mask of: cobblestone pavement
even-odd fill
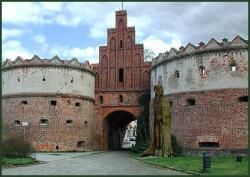
[[[183,175],[183,173],[178,172],[167,169],[154,167],[144,163],[131,157],[128,152],[112,151],[106,152],[92,153],[42,153],[36,154],[37,159],[43,160],[44,163],[22,167],[2,168],[2,175]]]

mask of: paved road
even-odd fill
[[[45,162],[43,164],[39,164],[28,166],[23,167],[5,168],[2,169],[2,174],[5,175],[182,175],[182,173],[176,171],[172,171],[167,169],[153,167],[135,159],[131,158],[128,152],[112,151],[107,152],[93,153],[40,153],[36,155],[38,160],[42,160]]]

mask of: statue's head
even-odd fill
[[[162,85],[158,84],[154,86],[155,97],[156,96],[163,96],[163,89]]]

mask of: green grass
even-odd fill
[[[209,171],[203,172],[203,174],[208,175],[247,175],[248,173],[248,158],[246,157],[243,158],[242,162],[238,162],[236,161],[236,157],[211,157],[211,168]],[[147,157],[145,158],[140,158],[141,160],[152,163],[156,165],[160,165],[163,166],[176,168],[180,169],[197,173],[202,173],[202,166],[203,164],[202,157],[172,157],[168,158],[160,157],[154,158],[156,157]]]
[[[6,166],[12,166],[12,165],[14,166],[19,165],[23,165],[32,164],[37,161],[33,158],[29,157],[19,157],[17,158],[3,158],[2,160],[2,164]]]

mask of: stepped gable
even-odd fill
[[[13,61],[10,60],[12,59],[6,59],[6,61],[2,63],[2,65],[4,68],[9,67],[21,65],[45,65],[43,66],[53,65],[68,66],[80,68],[84,68],[90,70],[92,70],[91,65],[90,67],[89,61],[85,61],[84,63],[80,63],[76,57],[74,57],[70,60],[64,60],[60,59],[60,57],[56,55],[51,59],[41,59],[39,56],[35,55],[30,59],[23,59],[23,58],[19,56]]]

